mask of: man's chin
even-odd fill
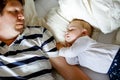
[[[16,30],[22,32],[23,32],[24,28],[24,26],[22,25],[18,25],[17,27],[16,25]]]

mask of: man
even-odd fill
[[[48,30],[43,27],[37,26],[30,26],[24,27],[24,23],[23,6],[24,5],[23,0],[0,0],[0,42],[0,79],[3,80],[46,80],[54,80],[54,78],[52,75],[52,67],[50,62],[51,61],[53,65],[56,69],[61,68],[61,71],[57,71],[61,74],[65,72],[66,72],[66,76],[61,75],[67,80],[80,80],[81,78],[81,71],[78,70],[78,67],[74,66],[74,67],[68,65],[63,58],[59,57],[55,57],[57,54],[56,43],[52,35]],[[80,72],[80,74],[75,75],[74,72]],[[87,80],[86,76],[87,75],[83,76],[84,80]],[[69,75],[68,72],[74,73]],[[65,68],[63,68],[63,67],[67,67],[67,69]],[[58,63],[59,60],[59,65]]]

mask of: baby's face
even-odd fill
[[[73,21],[68,25],[67,32],[65,34],[65,38],[66,42],[72,44],[77,38],[81,37],[83,32],[83,28],[81,22],[79,21]]]

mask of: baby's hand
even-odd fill
[[[65,47],[65,45],[59,42],[58,43],[57,41],[56,46],[58,50],[62,48],[63,47]]]
[[[65,41],[65,47],[70,47],[72,44],[69,43]]]

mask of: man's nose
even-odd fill
[[[18,15],[18,19],[23,20],[25,19],[24,14],[20,12]]]

